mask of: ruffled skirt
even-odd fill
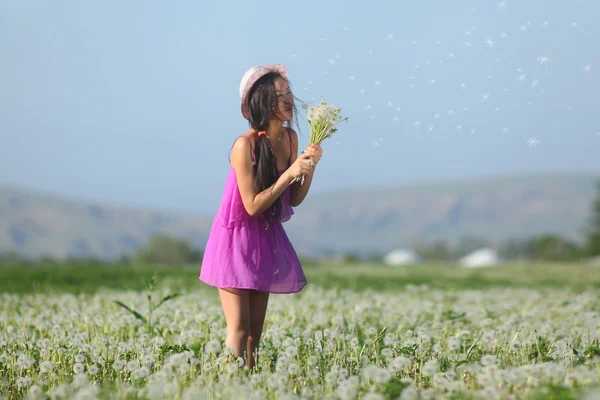
[[[227,288],[250,289],[279,294],[287,294],[300,292],[307,282],[300,261],[280,221],[270,223],[265,230],[265,221],[260,218],[252,218],[233,222],[225,225],[217,215],[212,225],[210,234],[203,257],[199,279],[208,285],[220,288]]]

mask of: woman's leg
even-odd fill
[[[250,323],[249,334],[247,344],[247,351],[250,355],[248,365],[249,369],[253,369],[258,362],[258,355],[257,353],[259,346],[266,314],[269,296],[269,292],[251,291],[249,294],[249,303]]]
[[[231,346],[235,355],[246,359],[247,344],[250,332],[250,322],[249,291],[237,289],[225,289],[219,288],[219,293],[226,320],[227,330],[225,344],[227,346]]]

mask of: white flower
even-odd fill
[[[299,367],[297,363],[293,362],[288,365],[288,371],[290,375],[297,375],[299,371]]]
[[[97,374],[99,369],[96,365],[90,365],[88,368],[88,373],[93,376]]]
[[[393,350],[390,348],[383,348],[381,352],[382,356],[388,359],[392,357],[393,357]]]
[[[83,373],[85,369],[82,363],[76,363],[73,367],[73,371],[76,375],[79,374]]]
[[[40,386],[36,385],[32,385],[29,389],[27,398],[32,400],[41,398],[43,394],[43,390]]]
[[[75,356],[75,362],[78,363],[83,363],[85,360],[85,356],[81,354],[79,354]]]
[[[384,398],[383,394],[376,392],[368,392],[361,398],[364,400],[384,400],[385,396]]]
[[[21,389],[23,388],[27,388],[32,385],[32,379],[29,377],[19,377],[17,380],[17,387]]]
[[[421,371],[423,376],[430,377],[431,377],[438,371],[439,365],[438,361],[435,359],[431,359],[425,363]]]
[[[389,370],[393,372],[399,372],[411,366],[411,361],[409,358],[402,356],[398,356],[392,360],[388,366]]]
[[[50,372],[53,370],[53,366],[54,366],[52,362],[48,360],[44,360],[40,365],[40,372],[41,374],[45,374]]]
[[[126,365],[126,369],[129,371],[133,371],[139,368],[139,364],[137,360],[133,359],[131,360],[129,360]]]
[[[413,387],[409,386],[402,390],[400,397],[401,400],[414,400],[418,399],[418,394],[417,390]]]
[[[88,383],[88,380],[87,375],[86,375],[82,373],[80,374],[76,374],[73,380],[72,385],[76,388],[80,388],[84,386]]]
[[[285,352],[287,357],[289,358],[293,358],[296,357],[297,353],[297,348],[294,346],[291,346],[287,347]]]
[[[116,359],[112,366],[115,371],[120,371],[124,368],[125,364],[122,360],[118,359],[117,361]]]
[[[221,344],[218,340],[214,339],[212,340],[211,340],[207,343],[205,348],[208,353],[217,353],[221,351]]]

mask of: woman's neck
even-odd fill
[[[282,132],[283,122],[281,121],[271,121],[268,128],[267,129],[267,136],[268,136],[270,140],[278,140],[280,137]]]

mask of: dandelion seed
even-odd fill
[[[489,37],[488,37],[485,42],[488,47],[494,47],[495,41],[494,41]]]
[[[352,81],[356,80],[355,79],[355,77],[356,76],[353,75],[349,76],[349,80]]]
[[[489,98],[489,93],[484,93],[481,97],[483,101],[487,101]]]
[[[592,64],[586,64],[584,67],[584,71],[588,73],[591,72],[592,68]]]
[[[551,61],[550,57],[546,55],[542,56],[539,56],[537,59],[539,63],[545,66],[546,66],[546,74],[548,74],[548,70],[546,65],[550,63]]]
[[[430,126],[428,131],[431,132],[434,128],[433,124],[432,126]]]
[[[503,0],[498,3],[498,7],[499,9],[503,9],[506,8],[507,2],[508,1]]]
[[[536,148],[539,143],[539,140],[536,138],[530,138],[526,140],[529,146]]]
[[[392,40],[393,38],[393,34],[390,33],[387,37],[388,40]]]
[[[435,118],[436,120],[440,118],[440,114],[438,113],[437,112],[434,116],[434,120]]]

